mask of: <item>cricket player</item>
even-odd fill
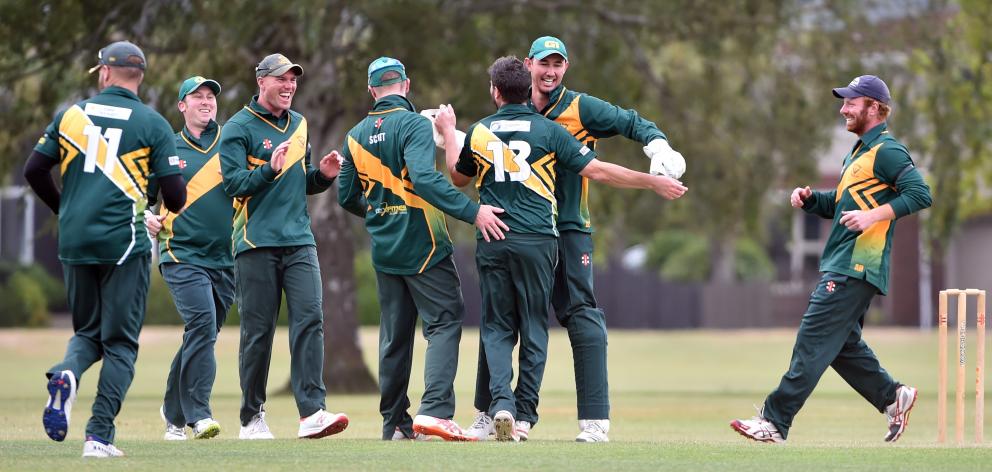
[[[83,457],[107,458],[125,455],[115,444],[115,420],[133,378],[140,330],[143,324],[150,272],[151,244],[141,227],[150,177],[158,180],[165,208],[179,212],[186,200],[186,187],[180,172],[173,133],[166,119],[142,103],[137,95],[147,64],[143,51],[130,42],[117,41],[99,50],[98,64],[89,71],[98,73],[99,93],[57,114],[40,139],[25,167],[25,178],[42,200],[59,216],[59,257],[62,262],[74,331],[63,360],[47,371],[49,399],[42,415],[45,431],[52,440],[64,441],[69,427],[71,410],[82,374],[97,361],[103,360],[83,450]],[[58,164],[62,178],[62,192],[57,189],[49,171]]]
[[[368,90],[375,102],[367,117],[350,130],[342,151],[344,160],[340,177],[338,199],[345,209],[363,218],[372,239],[372,261],[375,268],[381,313],[379,357],[380,411],[383,417],[382,439],[412,439],[417,434],[440,437],[446,440],[471,440],[452,419],[455,408],[453,382],[456,374],[464,308],[457,271],[452,258],[452,246],[447,230],[444,213],[477,226],[485,239],[503,239],[506,226],[497,215],[502,209],[475,203],[455,188],[436,168],[432,123],[417,113],[406,96],[411,88],[404,65],[396,59],[380,57],[368,66]],[[406,412],[411,404],[407,395],[418,315],[423,324],[422,331],[428,342],[425,358],[425,389],[417,416],[413,418]]]
[[[303,68],[281,54],[271,54],[260,61],[255,69],[259,93],[224,125],[221,135],[220,158],[225,193],[236,199],[233,232],[236,295],[241,322],[239,365],[242,393],[240,439],[273,439],[264,417],[265,392],[274,334],[282,293],[287,297],[291,362],[291,385],[300,417],[298,438],[318,438],[342,432],[348,425],[347,415],[326,412],[323,372],[322,286],[314,239],[310,227],[306,196],[322,192],[329,188],[340,171],[340,157],[335,150],[322,157],[316,170],[311,164],[307,122],[302,115],[290,109]]]
[[[896,219],[931,206],[930,190],[917,170],[906,148],[889,133],[886,120],[891,110],[889,89],[881,79],[870,74],[853,79],[848,86],[833,89],[833,95],[844,100],[840,110],[848,130],[860,137],[844,159],[841,179],[834,191],[814,191],[808,186],[796,188],[789,199],[792,206],[833,221],[820,263],[821,279],[812,294],[798,331],[790,366],[777,388],[766,399],[757,417],[731,421],[731,427],[745,437],[758,441],[780,443],[786,440],[794,418],[812,392],[828,366],[832,367],[842,378],[886,417],[889,426],[883,440],[890,442],[898,440],[904,432],[917,396],[917,389],[897,382],[881,366],[875,355],[861,337],[865,315],[876,292],[885,295],[888,290],[889,264]]]
[[[567,330],[573,354],[579,424],[578,442],[607,442],[610,427],[607,364],[607,333],[604,311],[597,306],[593,288],[593,231],[588,204],[588,178],[560,166],[554,191],[558,204],[557,228],[559,233],[558,259],[552,291],[552,302],[559,324]],[[620,108],[593,96],[567,89],[562,82],[570,63],[565,43],[556,37],[544,36],[534,41],[525,60],[531,79],[529,103],[530,108],[563,126],[575,139],[593,150],[599,139],[621,135],[645,145],[644,150],[651,160],[650,173],[678,179],[685,170],[685,162],[681,154],[671,149],[666,137],[654,123],[643,118],[635,111]],[[475,402],[478,413],[468,432],[480,438],[487,438],[492,430],[492,419],[484,412],[491,401],[487,387],[489,379],[484,353],[481,348]],[[519,434],[528,434],[522,429]]]
[[[498,109],[497,113],[481,120],[468,129],[462,145],[446,146],[446,161],[455,185],[465,186],[475,177],[481,202],[504,208],[503,220],[509,228],[504,240],[478,241],[476,255],[483,301],[481,336],[490,374],[489,389],[493,401],[483,410],[492,417],[496,440],[525,440],[531,426],[538,421],[537,404],[547,353],[547,322],[555,265],[558,258],[556,166],[615,187],[649,189],[669,200],[680,197],[688,189],[670,177],[637,172],[595,159],[595,152],[574,138],[565,129],[530,109],[527,104],[531,79],[525,63],[514,57],[502,57],[490,66],[490,94]],[[451,106],[442,106],[435,123],[445,143],[459,143],[455,130],[455,115]],[[519,336],[520,342],[517,391],[511,391],[512,352]]]
[[[194,75],[180,83],[177,105],[186,125],[175,135],[180,170],[187,183],[187,203],[179,213],[160,207],[158,215],[146,210],[145,223],[149,234],[159,240],[159,267],[185,326],[182,344],[173,361],[168,377],[161,414],[166,424],[165,440],[187,440],[186,426],[190,426],[194,439],[208,439],[220,434],[220,425],[212,416],[209,401],[216,374],[216,360],[214,351],[217,335],[234,300],[234,278],[231,239],[233,211],[232,198],[225,194],[221,183],[219,146],[220,130],[217,121],[217,96],[222,88],[217,81]],[[148,198],[156,197],[153,189]]]

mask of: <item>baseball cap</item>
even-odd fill
[[[256,78],[267,76],[281,76],[291,69],[295,70],[297,76],[302,76],[304,72],[303,68],[299,65],[292,62],[285,56],[278,53],[267,55],[255,68]]]
[[[560,54],[567,62],[568,58],[567,50],[564,43],[558,38],[551,36],[542,36],[534,41],[531,46],[528,57],[532,59],[539,60],[547,57],[553,54]]]
[[[836,88],[832,89],[833,95],[838,98],[845,98],[868,97],[889,105],[891,99],[888,87],[883,80],[873,75],[863,75],[853,79],[846,87]]]
[[[216,95],[221,92],[221,85],[216,81],[211,79],[207,79],[201,76],[193,76],[183,81],[179,88],[178,101],[182,101],[185,97],[196,90],[201,86],[206,86]]]
[[[90,74],[95,71],[102,65],[117,67],[134,67],[144,71],[146,68],[146,60],[144,55],[140,48],[131,42],[125,41],[117,41],[101,49],[98,53],[98,61],[97,65],[88,70]]]
[[[381,57],[369,63],[368,72],[368,86],[377,87],[389,85],[401,82],[408,79],[405,73],[405,66],[398,60],[387,57]],[[390,71],[398,72],[399,76],[388,80],[383,80],[383,75]]]

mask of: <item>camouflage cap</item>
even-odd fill
[[[303,68],[299,65],[292,62],[285,56],[278,53],[267,55],[255,68],[257,78],[268,76],[281,76],[290,70],[294,70],[297,76],[302,76],[304,72]]]

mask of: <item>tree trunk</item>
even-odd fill
[[[720,283],[733,283],[735,280],[735,261],[736,257],[735,250],[736,242],[735,238],[729,235],[724,235],[723,237],[711,239],[710,244],[711,274],[710,281]]]
[[[328,392],[341,393],[378,393],[378,387],[363,359],[358,333],[358,320],[356,308],[356,287],[354,273],[354,245],[348,220],[349,216],[336,202],[336,187],[310,199],[310,211],[321,271],[323,296],[324,364],[323,379]]]

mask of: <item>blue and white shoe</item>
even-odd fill
[[[77,384],[75,376],[70,370],[65,370],[53,375],[49,380],[48,385],[49,399],[43,413],[43,423],[46,433],[52,440],[63,441],[68,433],[72,406],[76,399]]]

